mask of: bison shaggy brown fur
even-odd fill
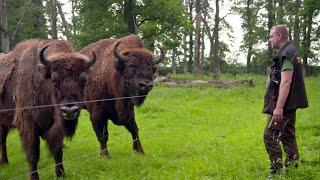
[[[68,42],[61,40],[29,40],[18,44],[13,52],[21,55],[17,69],[16,82],[16,88],[14,89],[15,105],[16,109],[13,124],[18,129],[26,155],[29,166],[30,175],[30,179],[39,179],[37,171],[37,165],[40,155],[40,136],[47,141],[49,149],[55,160],[56,166],[56,175],[61,177],[64,173],[64,169],[62,163],[63,152],[62,150],[64,137],[71,137],[74,135],[79,115],[79,108],[76,102],[83,100],[83,92],[86,80],[86,73],[91,65],[95,62],[95,53],[91,60],[86,56],[76,53],[73,48]],[[41,108],[30,108],[45,105]]]
[[[161,61],[156,61],[152,52],[144,48],[144,42],[138,35],[129,35],[118,40],[114,39],[104,39],[89,45],[81,50],[80,53],[87,55],[92,51],[97,52],[97,63],[93,66],[93,70],[89,71],[88,81],[85,88],[85,100],[110,99],[114,99],[112,100],[86,103],[85,108],[89,111],[92,124],[98,140],[100,143],[101,154],[109,158],[109,153],[107,149],[108,132],[107,127],[108,120],[110,120],[117,125],[124,125],[131,134],[133,142],[133,149],[139,153],[144,154],[144,151],[141,145],[138,133],[138,127],[135,120],[134,107],[142,105],[153,86],[153,80],[156,69],[155,65]],[[160,59],[163,59],[163,51]],[[124,97],[131,97],[129,98],[122,98]]]
[[[17,68],[19,61],[21,57],[21,52],[29,46],[29,43],[35,43],[41,41],[38,39],[32,39],[34,40],[25,41],[18,44],[20,45],[16,47],[11,51],[8,54],[0,53],[0,149],[1,155],[0,164],[7,164],[8,160],[6,146],[6,140],[9,130],[13,127],[12,124],[14,116],[14,110],[15,105],[14,98],[14,89],[16,85]]]

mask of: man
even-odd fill
[[[280,145],[280,141],[287,156],[284,163],[285,167],[292,166],[297,167],[298,165],[299,155],[297,145],[295,132],[296,110],[298,108],[304,108],[308,107],[308,103],[304,85],[302,64],[298,60],[295,47],[288,40],[288,31],[286,25],[276,25],[270,30],[269,41],[272,47],[277,50],[277,55],[273,60],[270,75],[268,79],[268,84],[265,96],[263,112],[269,115],[266,127],[264,131],[264,141],[267,152],[268,152],[271,163],[271,167],[270,176],[274,174],[280,174],[283,168],[282,153]]]

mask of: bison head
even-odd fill
[[[77,120],[80,110],[79,106],[75,103],[83,100],[83,90],[85,86],[87,75],[87,70],[95,63],[96,57],[95,53],[93,51],[93,56],[90,60],[86,57],[75,53],[69,53],[54,54],[49,56],[47,60],[44,55],[45,51],[48,47],[48,46],[42,48],[39,54],[40,62],[45,66],[41,66],[45,69],[44,71],[44,75],[46,79],[50,79],[52,84],[52,97],[56,103],[61,104],[59,107],[61,115],[64,120]]]
[[[121,42],[122,41],[118,41],[114,46],[113,53],[116,59],[115,66],[120,75],[120,81],[122,88],[125,92],[124,91],[125,96],[139,96],[131,98],[133,104],[138,106],[143,104],[147,94],[150,92],[153,87],[153,82],[154,76],[156,69],[155,65],[159,63],[163,60],[164,56],[163,50],[161,50],[161,55],[160,59],[155,61],[153,54],[149,51],[141,48],[133,49],[128,50],[122,53],[118,52],[118,47]]]

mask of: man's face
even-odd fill
[[[279,33],[276,33],[275,29],[272,29],[270,32],[269,37],[269,41],[272,47],[272,48],[279,49],[279,45],[280,43],[281,37]]]

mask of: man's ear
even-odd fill
[[[42,76],[43,77],[46,79],[52,78],[51,77],[51,71],[50,73],[51,70],[49,68],[42,64],[37,64],[37,68],[40,73]]]

